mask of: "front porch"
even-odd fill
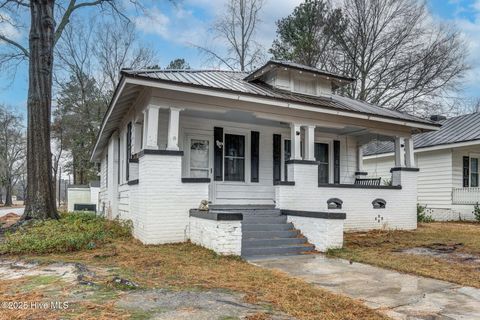
[[[127,143],[132,143],[132,157],[128,162],[130,178],[137,179],[139,167],[136,159],[147,154],[161,156],[181,156],[181,180],[183,184],[196,183],[207,184],[208,194],[204,200],[208,200],[210,204],[267,205],[277,204],[276,187],[302,183],[294,175],[294,167],[299,164],[313,166],[318,188],[323,189],[322,193],[331,192],[330,197],[334,198],[348,189],[350,193],[361,193],[360,189],[379,190],[391,190],[400,189],[398,182],[393,182],[394,176],[388,181],[370,181],[366,184],[363,168],[362,146],[373,140],[396,140],[396,168],[410,168],[413,163],[410,137],[405,133],[399,137],[399,132],[375,129],[350,123],[336,123],[319,120],[307,119],[248,111],[230,110],[213,111],[207,108],[195,108],[163,107],[153,104],[147,106],[142,114],[138,115],[132,130],[127,136]],[[316,210],[327,210],[328,206],[326,202]]]

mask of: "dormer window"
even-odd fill
[[[295,92],[305,94],[312,95],[316,95],[316,80],[314,79],[309,79],[305,77],[299,77],[301,76],[297,77],[293,80],[294,84],[293,83],[294,90]]]
[[[313,96],[328,95],[333,93],[335,89],[352,83],[355,79],[327,72],[313,67],[307,66],[292,62],[275,60],[270,60],[263,66],[257,69],[244,78],[245,81],[252,82],[262,83],[276,89],[293,93],[309,95]]]

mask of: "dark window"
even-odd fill
[[[105,160],[106,164],[105,165],[105,182],[106,182],[105,184],[107,188],[108,186],[108,170],[109,166],[108,161],[108,152],[107,152]]]
[[[241,135],[225,134],[224,151],[224,181],[245,181],[245,136]]]
[[[463,187],[469,187],[469,175],[470,177],[469,168],[469,158],[468,156],[464,156],[463,159]]]
[[[127,126],[126,143],[126,179],[128,182],[129,178],[129,163],[132,156],[132,131],[132,124],[130,121]]]
[[[329,145],[325,143],[315,143],[315,149],[314,151],[315,155],[315,159],[319,162],[318,173],[318,182],[321,183],[329,183]]]
[[[251,182],[259,182],[259,142],[260,144],[259,137],[259,132],[255,131],[252,131],[251,134]]]
[[[121,182],[121,174],[120,157],[121,153],[120,148],[121,143],[120,142],[120,135],[117,140],[117,146],[118,150],[117,153],[118,158],[117,162],[118,172],[117,170],[118,178],[118,184],[122,183]]]
[[[479,186],[478,167],[478,158],[470,158],[470,187],[477,187]]]
[[[291,141],[289,140],[285,140],[284,143],[284,160],[286,161],[290,159],[291,157]],[[285,162],[284,167],[285,176],[283,180],[288,181],[288,167],[286,163]]]
[[[282,180],[281,179],[281,164],[281,135],[275,134],[273,134],[273,180],[274,182]]]

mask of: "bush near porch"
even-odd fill
[[[337,250],[328,251],[329,256],[337,257],[374,265],[382,267],[456,283],[462,285],[480,288],[480,224],[464,222],[433,222],[431,223],[420,223],[416,231],[379,231],[346,233],[344,237],[344,248]]]
[[[0,242],[0,254],[23,254],[34,253],[39,254],[56,253],[76,251],[87,249],[92,249],[120,238],[131,238],[131,228],[130,223],[116,220],[111,221],[98,216],[93,213],[79,213],[63,213],[59,220],[36,221],[14,232],[6,233],[4,242]]]
[[[268,304],[278,310],[300,319],[385,319],[385,317],[354,300],[319,289],[301,280],[290,277],[283,273],[264,269],[254,266],[237,257],[220,256],[209,250],[187,243],[160,245],[144,245],[125,234],[125,227],[117,221],[109,221],[99,217],[71,214],[57,221],[40,222],[15,233],[8,235],[3,247],[2,259],[37,261],[41,263],[74,262],[85,266],[91,269],[100,268],[113,271],[117,275],[139,285],[138,290],[148,290],[160,288],[175,290],[201,290],[220,289],[243,293],[246,302],[256,304]],[[108,319],[100,311],[107,310],[109,317],[130,318],[128,311],[116,308],[115,303],[122,293],[111,288],[93,303],[87,296],[79,302],[82,312],[79,318],[86,319]],[[16,289],[22,281],[0,280],[0,298],[6,301],[45,299],[45,282],[40,284],[28,282],[28,292],[23,292]],[[20,317],[25,315],[26,310],[11,310],[10,317]],[[269,319],[268,314],[260,314],[252,319]],[[65,289],[62,295],[71,296],[67,291],[75,289]],[[49,310],[40,310],[47,318]],[[90,241],[98,241],[96,246],[90,246]],[[43,236],[47,245],[40,245]],[[85,232],[85,237],[78,236]],[[106,287],[101,284],[94,286]]]

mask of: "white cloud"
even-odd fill
[[[136,17],[134,21],[137,28],[143,32],[147,33],[156,34],[167,40],[170,36],[170,18],[166,15],[160,11],[160,9],[154,7],[150,9],[146,15]]]

